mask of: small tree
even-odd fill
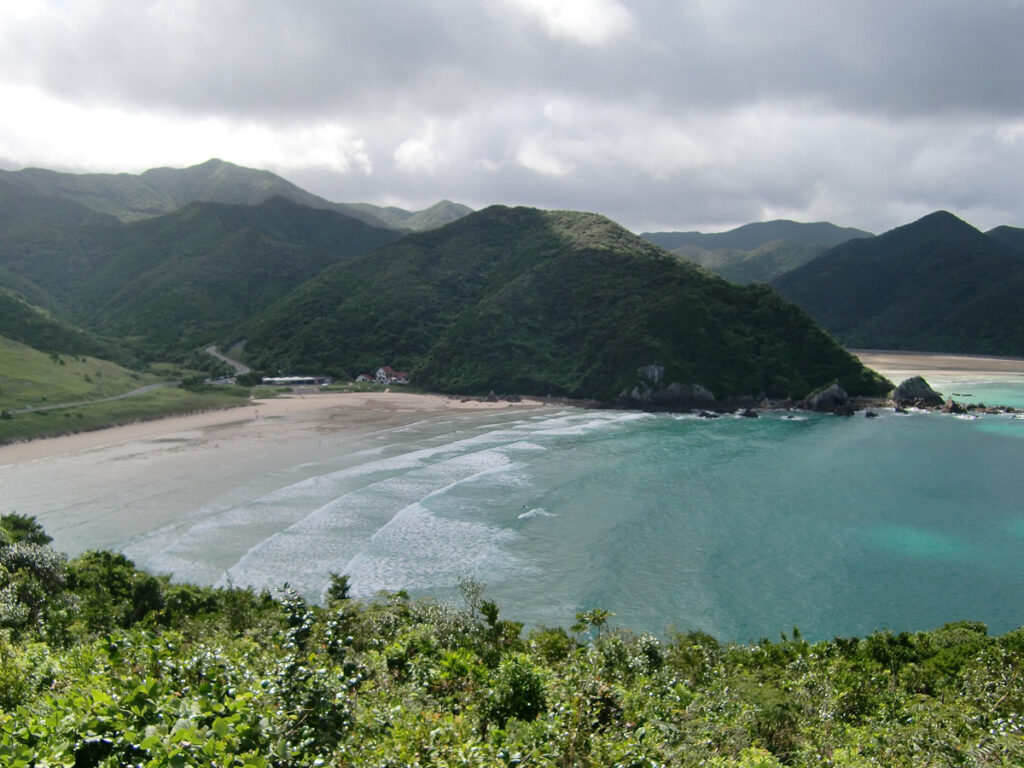
[[[339,574],[332,572],[330,574],[330,583],[326,591],[326,602],[328,606],[333,606],[345,600],[349,599],[350,583],[350,577],[346,574]]]

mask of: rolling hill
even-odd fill
[[[196,346],[240,332],[249,319],[302,282],[329,265],[397,239],[401,234],[391,229],[373,227],[335,211],[311,208],[277,196],[258,204],[191,203],[165,215],[128,223],[96,213],[77,202],[19,193],[0,183],[5,199],[33,214],[0,216],[0,287],[14,291],[63,320],[102,335],[130,337],[155,351]]]
[[[679,232],[655,232],[642,234],[644,238],[733,282],[743,284],[766,283],[783,274],[815,259],[831,247],[855,238],[872,237],[871,233],[852,228],[842,228],[826,222],[810,223],[799,223],[787,220],[775,220],[748,224],[723,233]]]
[[[107,244],[107,258],[78,288],[77,296],[86,326],[108,335],[132,337],[151,346],[186,348],[241,334],[252,317],[324,268],[398,239],[398,232],[376,228],[335,212],[310,208],[279,197],[253,206],[194,202],[169,215],[124,226]]]
[[[433,228],[461,217],[471,209],[445,200],[417,213],[397,208],[384,208],[364,203],[336,203],[315,195],[268,171],[246,168],[215,158],[203,163],[185,168],[154,168],[139,174],[71,174],[36,168],[0,172],[0,185],[34,197],[75,204],[89,210],[129,222],[165,215],[193,202],[257,205],[275,197],[280,197],[309,207],[339,212],[374,226],[409,231]]]
[[[750,250],[719,249],[710,251],[694,246],[682,245],[671,252],[693,262],[726,279],[741,284],[765,283],[818,257],[827,250],[826,246],[809,244],[786,240],[774,240]]]
[[[19,294],[8,289],[0,288],[0,332],[9,339],[26,345],[44,353],[93,356],[129,365],[137,362],[137,356],[120,342],[103,338],[63,321],[46,310],[32,304]]]
[[[494,206],[428,233],[410,235],[374,253],[331,267],[270,308],[256,323],[246,345],[255,365],[274,370],[314,369],[355,374],[385,364],[412,370],[415,382],[440,391],[460,393],[511,392],[614,400],[637,385],[640,367],[659,366],[660,387],[676,382],[684,392],[699,384],[721,398],[765,393],[773,397],[799,396],[838,378],[851,393],[878,394],[887,384],[861,366],[797,309],[764,287],[742,288],[678,259],[598,215]]]
[[[853,240],[835,247],[813,261],[776,279],[772,284],[782,296],[798,304],[835,337],[848,346],[1018,356],[1024,353],[1024,260],[1005,243],[1015,232],[986,235],[948,212],[940,211],[871,239]]]
[[[725,232],[717,233],[703,233],[695,231],[679,232],[647,232],[640,236],[672,252],[682,246],[694,246],[709,251],[725,249],[730,250],[751,251],[773,241],[783,240],[809,245],[831,247],[855,238],[872,237],[871,233],[853,228],[843,228],[827,222],[801,223],[788,220],[774,220],[747,224]]]

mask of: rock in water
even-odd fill
[[[931,388],[924,378],[920,376],[915,376],[902,382],[893,392],[893,399],[897,406],[907,406],[930,407],[943,405],[942,395]]]
[[[942,409],[944,413],[955,414],[965,414],[967,411],[962,405],[956,402],[950,397],[945,403]]]

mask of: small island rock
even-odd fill
[[[893,392],[893,400],[897,406],[935,407],[943,404],[942,394],[934,391],[922,376],[915,376],[903,381]]]

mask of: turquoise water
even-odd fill
[[[355,449],[305,465],[270,493],[236,489],[233,505],[197,510],[185,519],[123,543],[121,548],[145,568],[189,580],[273,588],[287,580],[315,600],[331,571],[350,574],[355,595],[370,596],[384,588],[457,600],[457,581],[469,575],[484,582],[506,617],[528,623],[568,626],[577,611],[600,606],[613,612],[617,625],[658,633],[699,628],[725,640],[749,641],[798,627],[809,639],[867,633],[879,628],[920,630],[961,619],[982,620],[999,633],[1024,624],[1024,421],[996,415],[971,420],[926,413],[844,418],[775,412],[754,420],[566,409],[432,418],[404,428],[372,434]]]
[[[1024,409],[1024,380],[1015,376],[1004,375],[993,378],[972,378],[968,375],[962,374],[954,378],[944,380],[941,376],[928,376],[928,382],[946,397],[951,397],[958,402],[975,402]]]

